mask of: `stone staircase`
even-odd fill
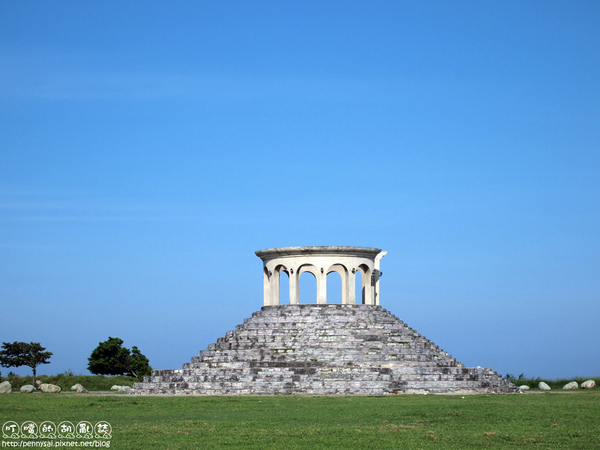
[[[197,356],[177,370],[156,370],[133,388],[133,394],[260,395],[287,394],[330,395],[335,394],[373,395],[404,393],[464,393],[515,392],[515,386],[490,369],[467,368],[437,346],[380,306],[324,304],[265,306]]]

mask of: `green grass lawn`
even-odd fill
[[[11,420],[21,423],[30,420],[38,423],[47,420],[57,423],[66,420],[76,423],[85,420],[93,423],[106,419],[112,426],[111,448],[124,449],[158,448],[165,449],[210,448],[445,448],[516,448],[520,447],[586,449],[600,448],[600,392],[595,390],[560,393],[456,396],[406,395],[375,397],[312,397],[290,396],[259,397],[151,397],[122,395],[108,396],[64,393],[58,394],[8,394],[0,396],[0,422]]]

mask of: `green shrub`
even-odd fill
[[[74,375],[70,370],[64,373],[56,375],[40,375],[35,378],[42,383],[54,384],[61,387],[63,392],[70,392],[72,386],[78,383],[89,391],[109,391],[113,385],[117,385],[132,386],[136,379],[126,376],[83,375]],[[24,385],[32,384],[32,376],[19,376],[11,372],[0,380],[5,381],[9,381],[13,389],[17,391]]]

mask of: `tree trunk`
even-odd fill
[[[34,365],[33,370],[33,383],[34,389],[37,389],[36,380],[36,368]]]

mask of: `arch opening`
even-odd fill
[[[367,265],[362,264],[357,268],[355,276],[356,304],[368,304],[370,299],[371,284],[370,281],[371,271]]]
[[[280,287],[281,281],[281,276],[282,272],[289,275],[287,269],[284,265],[280,264],[275,267],[272,276],[273,278],[271,284],[272,288],[271,297],[271,304],[274,305],[281,304],[281,285]],[[284,289],[283,295],[285,295],[285,291]]]
[[[355,304],[364,304],[363,281],[364,274],[360,270],[356,270],[355,275],[355,283],[354,287],[355,293]]]
[[[284,270],[279,273],[279,304],[290,304],[289,278],[289,274],[287,270]]]
[[[302,266],[299,270],[299,303],[317,303],[317,275],[314,266]]]
[[[327,303],[337,303],[339,304],[343,303],[343,299],[342,278],[340,274],[336,271],[332,271],[327,274],[326,280],[327,286]]]

